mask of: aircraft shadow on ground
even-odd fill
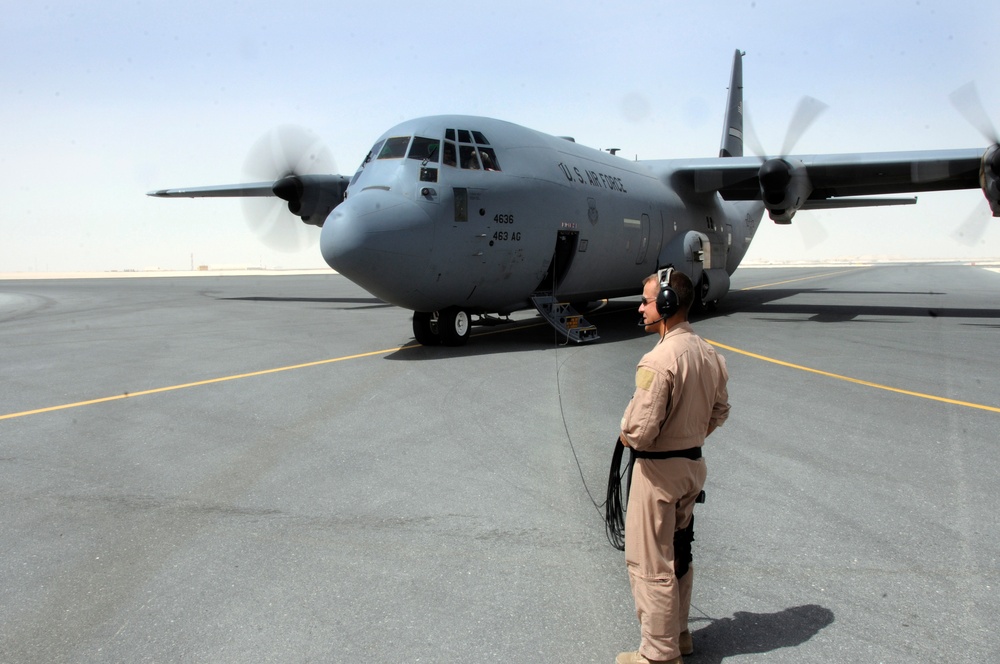
[[[845,302],[843,298],[853,295],[923,296],[934,295],[948,298],[946,293],[870,291],[848,291],[817,289],[770,289],[757,291],[736,291],[730,294],[713,310],[693,313],[691,318],[696,330],[699,321],[741,314],[760,315],[764,321],[771,315],[776,323],[788,322],[790,316],[804,317],[812,323],[865,323],[892,324],[904,322],[908,319],[953,318],[979,320],[990,326],[1000,327],[1000,309],[944,306],[930,308],[902,305],[862,305]],[[468,345],[459,347],[421,347],[411,337],[400,342],[401,350],[385,355],[387,359],[412,361],[436,359],[442,357],[467,357],[514,351],[547,350],[564,346],[577,347],[547,325],[539,316],[514,321],[493,327],[473,327],[473,336]],[[596,312],[584,314],[597,328],[601,345],[632,340],[645,334],[640,322],[637,299],[615,299]],[[842,303],[804,302],[800,303],[783,301],[798,295],[841,298]]]
[[[702,319],[741,313],[756,314],[808,316],[810,321],[822,323],[856,321],[860,317],[875,317],[904,319],[909,318],[950,318],[991,319],[1000,322],[1000,309],[994,308],[949,307],[945,305],[947,298],[946,293],[908,292],[845,291],[817,289],[770,289],[758,291],[739,291],[729,294],[715,311],[703,314]],[[855,295],[889,295],[893,296],[934,295],[943,297],[942,305],[933,307],[900,305],[861,305],[848,302],[836,303],[781,302],[794,296],[802,294],[841,297]]]
[[[244,297],[232,297],[216,298],[221,301],[275,302],[337,304],[360,305],[350,308],[357,309],[391,308],[394,306],[374,297],[337,298],[280,297],[262,296],[246,296]]]
[[[770,652],[778,649],[798,646],[810,640],[822,630],[834,622],[833,611],[818,605],[803,605],[768,614],[736,612],[732,618],[714,619],[700,619],[709,621],[709,625],[693,630],[695,654],[683,657],[685,662],[691,664],[719,664],[729,657]],[[695,624],[699,619],[692,619]]]
[[[467,345],[458,347],[438,346],[419,346],[412,337],[401,343],[400,350],[387,355],[386,359],[411,361],[430,360],[446,357],[472,357],[515,351],[542,351],[563,348],[577,348],[582,346],[566,340],[565,336],[555,331],[539,316],[504,323],[493,327],[475,326],[472,331],[472,336]],[[585,314],[586,318],[597,326],[599,337],[598,345],[630,340],[644,335],[643,329],[636,324],[639,319],[637,312],[638,303],[618,301],[609,304],[597,312]]]

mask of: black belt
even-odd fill
[[[642,459],[656,459],[679,458],[685,458],[691,460],[697,460],[702,458],[702,447],[693,447],[688,449],[668,451],[640,451],[630,448],[632,457]]]

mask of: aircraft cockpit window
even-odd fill
[[[457,153],[455,144],[449,141],[445,141],[443,151],[443,161],[444,165],[453,167],[457,166]],[[448,130],[452,135],[454,134],[453,130]]]
[[[405,156],[407,148],[410,142],[410,136],[405,137],[395,137],[387,139],[378,155],[377,159],[385,159],[402,158]]]
[[[366,157],[362,165],[362,167],[368,163],[379,154],[383,144],[383,141],[378,141],[369,152]]]
[[[480,163],[477,150],[474,146],[461,145],[460,148],[461,166],[463,169],[480,170]]]
[[[484,170],[489,171],[499,171],[500,169],[495,152],[492,148],[480,147],[479,151]]]
[[[478,131],[459,129],[447,129],[445,134],[446,138],[443,149],[443,164],[450,166],[459,166],[464,169],[494,171],[499,171],[500,169],[495,150],[491,147],[486,137]],[[459,143],[456,162],[456,148],[452,141],[456,135]]]
[[[414,139],[408,154],[408,158],[429,162],[437,163],[439,159],[439,154],[440,140],[425,138],[417,136]]]

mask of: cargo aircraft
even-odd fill
[[[162,197],[280,197],[302,222],[320,227],[320,250],[327,264],[378,298],[413,311],[413,334],[420,344],[464,345],[472,325],[493,323],[515,311],[536,308],[548,322],[576,343],[597,339],[596,329],[577,311],[575,303],[637,294],[643,277],[669,264],[689,275],[703,304],[724,298],[765,212],[777,224],[789,224],[798,210],[910,204],[917,200],[893,195],[927,191],[982,188],[994,216],[1000,216],[1000,150],[994,133],[986,149],[971,149],[770,157],[744,156],[742,56],[737,49],[734,59],[719,157],[635,161],[500,120],[460,115],[431,116],[403,122],[380,136],[353,176],[290,172],[267,182],[152,191],[148,195]]]

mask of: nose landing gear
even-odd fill
[[[429,346],[442,344],[448,346],[461,346],[467,343],[471,330],[471,319],[468,312],[457,307],[451,307],[437,312],[414,312],[413,319],[413,331],[416,341],[421,344]]]

